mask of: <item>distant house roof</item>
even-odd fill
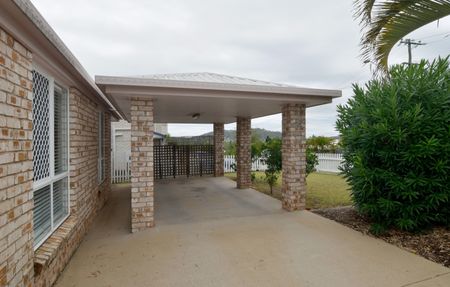
[[[259,86],[282,87],[295,87],[288,85],[265,81],[257,80],[246,78],[215,73],[205,72],[201,72],[197,73],[185,73],[163,74],[146,75],[140,76],[136,76],[138,77],[146,79],[179,81],[198,82],[209,83],[228,84],[251,85]]]
[[[122,120],[121,121],[113,122],[112,125],[112,130],[113,136],[124,135],[119,133],[125,131],[131,132],[131,124],[126,121]],[[159,131],[157,131],[159,126],[155,125],[155,129],[153,132],[154,138],[159,139],[164,139],[165,135],[165,134]]]

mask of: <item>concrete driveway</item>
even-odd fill
[[[236,190],[234,181],[224,178],[206,177],[202,178],[180,179],[158,182],[156,186],[156,227],[150,230],[130,235],[130,186],[115,186],[111,199],[99,215],[93,227],[73,257],[55,286],[259,286],[450,286],[450,269],[444,267],[381,241],[352,230],[339,224],[306,211],[290,213],[282,211],[279,201],[253,190]]]

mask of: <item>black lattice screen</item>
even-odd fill
[[[214,145],[160,145],[158,146],[154,146],[154,178],[159,179],[184,175],[189,176],[214,174]]]

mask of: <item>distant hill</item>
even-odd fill
[[[253,129],[252,130],[252,135],[257,135],[263,142],[267,137],[274,138],[281,138],[281,132],[268,130],[259,128],[255,128]],[[225,141],[233,141],[233,143],[236,139],[236,131],[234,130],[225,130],[224,135]],[[214,132],[210,132],[202,135],[200,136],[212,136]]]

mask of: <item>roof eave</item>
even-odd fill
[[[163,88],[178,88],[198,90],[207,90],[228,91],[262,93],[281,94],[302,95],[337,98],[342,96],[342,90],[320,89],[293,87],[264,86],[262,85],[250,85],[226,83],[218,83],[208,82],[190,81],[153,79],[145,78],[127,77],[107,76],[97,75],[95,79],[96,84],[100,86],[127,86]]]

